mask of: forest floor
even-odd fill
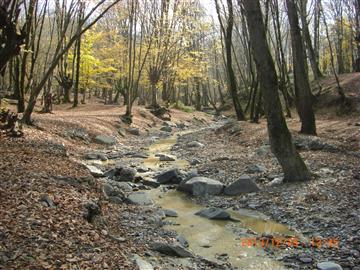
[[[72,110],[69,105],[55,106],[54,114],[34,114],[35,126],[24,128],[25,137],[19,138],[9,138],[0,133],[0,269],[135,269],[143,264],[142,269],[148,269],[144,261],[133,262],[135,254],[145,258],[159,269],[230,269],[227,263],[220,265],[197,256],[188,260],[179,260],[166,256],[160,256],[149,248],[149,243],[156,241],[172,241],[177,235],[157,224],[158,207],[139,206],[125,202],[119,203],[110,202],[104,198],[104,182],[98,178],[94,178],[84,164],[84,154],[96,151],[103,153],[109,158],[108,162],[93,162],[96,166],[104,170],[113,166],[112,157],[134,168],[141,168],[143,160],[141,156],[156,139],[168,137],[169,133],[160,130],[164,123],[143,108],[135,107],[133,128],[139,128],[140,134],[136,135],[123,131],[130,129],[119,120],[125,108],[92,103]],[[225,125],[216,124],[212,116],[201,112],[187,113],[172,109],[171,122],[179,125],[173,127],[172,133],[186,129],[194,132],[181,136],[173,147],[171,153],[195,165],[184,169],[228,184],[238,179],[240,175],[249,174],[260,188],[259,192],[234,197],[218,196],[204,198],[188,197],[199,205],[236,209],[244,208],[258,211],[300,233],[309,239],[322,239],[322,244],[331,239],[339,239],[339,248],[313,247],[287,248],[279,251],[267,250],[269,256],[281,261],[287,269],[314,269],[319,262],[332,261],[341,265],[343,269],[360,270],[360,171],[359,167],[360,151],[360,118],[357,114],[348,117],[323,114],[317,115],[318,137],[302,136],[296,132],[301,128],[297,118],[287,120],[300,153],[313,173],[313,178],[307,183],[281,184],[281,169],[269,150],[265,119],[258,124],[243,122],[227,121]],[[91,224],[84,217],[88,201],[100,205],[101,213]],[[93,141],[98,134],[116,137],[115,145],[106,147]],[[202,148],[187,148],[187,144],[194,141],[202,143]],[[132,191],[142,190],[143,186],[136,183],[131,186]]]

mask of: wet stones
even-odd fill
[[[196,215],[210,219],[221,220],[230,220],[231,218],[230,214],[224,210],[217,208],[212,207],[210,208],[203,209],[195,213],[195,215]]]
[[[155,177],[156,181],[161,184],[179,184],[181,181],[182,180],[179,174],[179,173],[178,169],[171,169],[160,174]]]
[[[116,144],[117,143],[115,138],[111,136],[103,135],[99,135],[95,137],[94,141],[99,144],[111,146]]]
[[[176,243],[172,244],[163,243],[157,242],[155,242],[150,245],[150,247],[151,249],[159,252],[166,255],[184,258],[189,257],[193,257],[192,253],[182,246]]]
[[[342,270],[342,267],[339,265],[335,263],[331,262],[322,262],[317,264],[317,269],[322,270]]]
[[[182,182],[179,186],[179,190],[190,193],[191,194],[195,196],[200,196],[217,195],[221,194],[223,190],[223,184],[220,182],[216,180],[204,177],[195,177],[185,182]]]
[[[242,175],[239,179],[228,186],[224,189],[224,194],[230,196],[236,196],[242,194],[250,193],[252,192],[256,192],[260,190],[256,184],[250,176],[246,175]]]

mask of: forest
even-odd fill
[[[360,270],[360,168],[360,0],[0,0],[0,269],[247,269],[254,270],[281,269]]]

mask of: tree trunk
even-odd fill
[[[292,182],[295,181],[304,181],[310,179],[310,173],[300,156],[293,145],[291,135],[288,129],[283,115],[279,96],[278,81],[274,64],[266,39],[265,28],[262,17],[260,5],[258,0],[243,0],[244,7],[247,19],[247,23],[249,31],[251,44],[257,69],[264,101],[265,111],[267,116],[267,120],[270,144],[272,150],[282,167],[284,172],[284,181]]]
[[[305,69],[304,44],[302,39],[299,25],[298,16],[294,0],[286,0],[288,16],[290,24],[291,39],[293,55],[294,73],[295,91],[297,108],[300,118],[302,124],[301,129],[301,133],[312,135],[316,135],[316,127],[315,118],[313,110],[313,98],[307,74]]]
[[[302,24],[302,29],[303,35],[307,49],[308,55],[313,73],[314,77],[314,79],[318,79],[322,77],[323,76],[319,68],[319,65],[317,60],[316,57],[314,49],[312,45],[311,39],[308,26],[307,17],[307,10],[306,8],[307,4],[307,0],[298,1],[300,2],[300,16]]]

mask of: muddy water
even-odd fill
[[[264,233],[280,237],[286,235],[297,236],[285,226],[267,219],[263,214],[253,211],[246,210],[236,211],[228,210],[235,219],[240,220],[240,222],[211,220],[201,217],[195,215],[195,213],[204,207],[195,203],[184,194],[177,191],[163,191],[160,188],[148,191],[155,204],[165,209],[170,209],[178,212],[178,217],[174,218],[167,218],[172,220],[174,225],[167,225],[165,228],[175,231],[186,238],[189,243],[189,247],[194,253],[212,261],[223,262],[223,258],[227,257],[226,262],[230,262],[234,269],[278,270],[287,269],[278,261],[267,257],[264,247],[258,241],[258,246],[254,247],[246,244],[248,239],[254,239],[254,232],[260,235]],[[171,147],[176,143],[178,136],[183,134],[175,134],[175,135],[159,141],[150,146],[149,151],[150,156],[143,164],[154,169],[159,169],[159,166],[184,168],[189,165],[186,160],[177,160],[173,162],[162,163],[155,157],[155,153],[161,152],[166,153],[170,152]],[[272,248],[270,243],[267,247]]]

